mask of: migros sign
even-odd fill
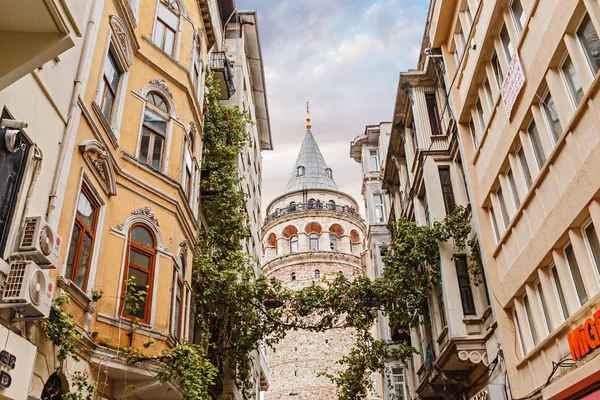
[[[593,314],[593,318],[588,318],[584,323],[580,325],[567,335],[568,342],[572,358],[575,361],[588,354],[593,350],[600,347],[600,309]]]

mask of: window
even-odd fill
[[[318,237],[318,234],[314,233],[311,233],[309,237],[309,243],[311,252],[319,249]]]
[[[584,96],[584,93],[576,73],[575,68],[569,55],[567,55],[560,68],[562,72],[563,78],[565,81],[573,103],[576,108],[582,100]]]
[[[564,293],[558,272],[556,266],[552,266],[550,269],[551,278],[557,299],[559,303],[561,312],[562,320],[566,320],[569,316],[569,313]]]
[[[485,132],[486,124],[486,120],[484,112],[481,104],[481,100],[479,99],[478,98],[476,105],[476,111],[478,116],[480,127],[482,133]]]
[[[443,288],[440,281],[436,285],[436,294],[440,316],[440,320],[442,328],[442,329],[446,327],[447,326],[447,322],[445,312],[445,307],[443,295]]]
[[[181,261],[181,267],[175,266],[174,271],[173,283],[172,322],[172,327],[171,332],[172,336],[178,339],[181,337],[184,305],[183,298],[184,287],[185,261],[182,256]]]
[[[469,122],[469,128],[473,143],[475,149],[477,149],[479,144],[478,141],[477,135],[474,124],[472,118]]]
[[[293,236],[291,237],[290,238],[290,253],[294,253],[298,251],[298,238],[297,236]]]
[[[497,191],[496,190],[496,194],[500,208],[501,214],[505,228],[509,226],[510,220],[507,209],[503,194],[502,187],[499,187]]]
[[[545,327],[546,331],[546,335],[550,334],[553,330],[549,312],[543,288],[540,281],[536,281],[536,292],[540,308],[542,311],[542,317]]]
[[[492,56],[491,61],[492,67],[498,88],[501,89],[502,87],[503,81],[504,79],[502,69],[496,52],[494,52]]]
[[[525,14],[520,0],[513,0],[510,7],[511,12],[514,24],[518,35],[521,35],[527,18]]]
[[[404,400],[408,398],[407,394],[407,390],[406,379],[404,373],[404,369],[400,367],[396,368],[392,368],[392,382],[394,395],[394,399],[400,400]]]
[[[425,97],[427,108],[429,121],[432,135],[439,135],[443,133],[440,130],[439,114],[436,101],[435,93],[426,93]]]
[[[192,193],[192,182],[193,172],[191,150],[191,144],[186,140],[184,152],[184,166],[182,186],[185,194],[189,199]]]
[[[528,296],[526,294],[523,299],[523,304],[525,309],[527,320],[531,337],[534,347],[539,343],[539,339],[533,316],[533,311],[532,313],[531,307]]]
[[[439,174],[444,202],[446,214],[450,214],[454,212],[456,206],[451,182],[450,172],[449,168],[439,168],[438,172]]]
[[[411,129],[411,136],[413,151],[416,156],[418,145],[417,132],[415,127],[414,120],[412,120],[410,125]]]
[[[512,312],[513,316],[513,321],[515,325],[515,329],[521,352],[522,357],[526,354],[524,345],[523,341],[523,337],[520,324],[517,313],[515,308],[514,307]]]
[[[165,52],[171,56],[173,56],[175,45],[175,39],[179,24],[179,16],[180,12],[178,3],[174,0],[159,0],[156,22],[153,38],[153,42]]]
[[[315,270],[314,277],[315,275],[315,279],[320,279],[320,270],[316,269],[318,270]]]
[[[330,168],[326,168],[325,171],[326,175],[328,178],[332,178],[332,169]]]
[[[593,74],[595,76],[600,68],[600,41],[596,30],[589,16],[587,13],[577,31],[577,35],[580,41]]]
[[[466,256],[464,255],[457,255],[455,258],[455,264],[458,280],[459,287],[462,306],[464,315],[476,315],[469,275]]]
[[[562,128],[558,116],[554,102],[550,93],[548,92],[544,99],[542,107],[544,111],[549,128],[555,143],[557,142],[560,137],[562,133]]]
[[[512,169],[509,168],[506,173],[507,179],[508,180],[512,195],[516,210],[520,207],[520,200],[519,195],[517,189],[516,183]]]
[[[83,185],[77,203],[77,207],[66,266],[65,277],[69,279],[85,292],[87,289],[87,285],[91,258],[96,231],[99,209],[99,205],[93,198],[90,191],[87,186]]]
[[[124,275],[124,281],[130,279],[133,281],[133,287],[128,287],[123,282],[123,291],[122,296],[124,297],[145,291],[146,295],[134,302],[130,307],[125,308],[125,302],[121,303],[122,314],[126,316],[139,318],[143,323],[148,323],[150,319],[150,307],[153,282],[153,275],[156,251],[154,235],[144,225],[135,225],[131,228],[128,243],[128,252],[126,265],[127,269]]]
[[[196,41],[195,56],[192,75],[193,85],[195,87],[197,99],[200,104],[203,100],[204,76],[204,64],[202,58],[203,51],[202,48],[202,35],[196,35]]]
[[[337,251],[338,249],[338,237],[337,235],[333,233],[329,233],[329,239],[330,249],[334,251]]]
[[[21,131],[0,127],[0,169],[0,259],[4,251],[8,239],[18,197],[21,192],[21,186],[22,180],[28,159],[30,145]],[[15,146],[9,149],[6,145],[13,140],[15,139]],[[1,115],[2,118],[11,118],[5,111]]]
[[[298,166],[297,169],[297,175],[298,177],[303,176],[304,176],[305,172],[305,167],[303,166]]]
[[[495,214],[493,207],[493,206],[490,205],[489,209],[489,213],[490,219],[494,233],[496,241],[497,242],[499,241],[500,237],[500,235],[497,224]]]
[[[167,121],[161,112],[167,112],[167,106],[163,97],[156,93],[150,92],[147,96],[147,103],[144,112],[142,132],[142,136],[140,146],[139,157],[140,161],[145,163],[158,170],[161,170],[165,139],[167,128]]]
[[[293,272],[291,274],[291,279],[292,281],[296,281],[297,277],[296,279],[296,274],[297,273]]]
[[[107,54],[107,58],[104,64],[103,78],[99,89],[101,94],[100,101],[100,109],[106,120],[110,122],[112,119],[119,83],[122,73],[117,64],[111,50],[109,50]]]
[[[533,120],[528,129],[528,134],[534,154],[538,167],[541,170],[546,161],[546,158],[537,127],[536,126]]]
[[[376,222],[381,223],[385,222],[384,221],[384,211],[383,196],[380,194],[374,194],[373,196],[374,202],[375,218]]]
[[[490,110],[492,110],[494,108],[494,104],[493,97],[490,85],[488,80],[486,79],[483,85],[484,91],[486,95],[487,100],[489,105]]]
[[[573,248],[571,244],[570,244],[564,249],[567,261],[575,287],[579,301],[580,305],[586,304],[588,297],[585,287],[578,264]]]
[[[507,61],[508,64],[510,65],[512,58],[514,54],[514,48],[511,41],[508,31],[505,25],[504,25],[500,33],[500,38],[502,45]]]
[[[378,171],[379,167],[378,154],[376,150],[370,150],[369,153],[369,170],[372,171]]]
[[[587,245],[592,257],[593,263],[597,271],[600,275],[600,241],[599,239],[593,223],[589,223],[584,229]]]
[[[529,190],[532,185],[532,179],[530,171],[528,165],[526,157],[522,148],[520,147],[516,152],[519,162],[526,187]]]

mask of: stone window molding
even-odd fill
[[[171,89],[165,80],[165,79],[159,78],[153,79],[141,89],[135,90],[134,89],[134,93],[141,97],[145,103],[148,93],[153,91],[157,92],[163,96],[167,103],[170,117],[175,120],[178,120],[178,118],[173,100],[173,94]]]
[[[116,15],[111,15],[109,19],[111,30],[113,34],[116,39],[116,49],[119,57],[122,57],[126,63],[128,69],[133,63],[133,52],[130,38],[127,33],[124,22]]]
[[[158,219],[156,217],[150,206],[141,206],[134,209],[131,214],[122,224],[118,224],[115,228],[119,231],[128,233],[134,224],[139,223],[143,224],[154,233],[157,242],[156,249],[160,251],[167,252],[169,251],[166,245],[161,232],[160,232]]]
[[[86,163],[99,183],[104,192],[109,196],[113,196],[117,194],[116,189],[116,174],[114,164],[106,149],[99,141],[93,140],[84,140],[79,144],[79,148]]]

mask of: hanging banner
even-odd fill
[[[503,83],[501,93],[506,113],[509,120],[510,120],[512,109],[521,90],[525,82],[525,78],[518,54],[516,51],[512,59],[508,73]]]

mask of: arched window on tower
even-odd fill
[[[338,236],[334,233],[330,233],[329,235],[330,249],[334,251],[337,251],[338,249]]]
[[[318,270],[315,270],[315,279],[320,279],[320,270],[316,269]]]
[[[297,169],[297,174],[298,178],[300,176],[304,176],[305,172],[305,167],[303,166],[298,166]]]
[[[298,251],[298,236],[294,236],[290,237],[290,253],[294,253]]]
[[[297,273],[293,272],[291,274],[291,279],[292,281],[296,281],[296,274]]]
[[[332,178],[332,169],[330,168],[326,168],[325,170],[327,177]]]
[[[310,250],[312,251],[317,250],[319,249],[318,240],[318,234],[314,233],[311,233],[309,237],[310,246]]]

